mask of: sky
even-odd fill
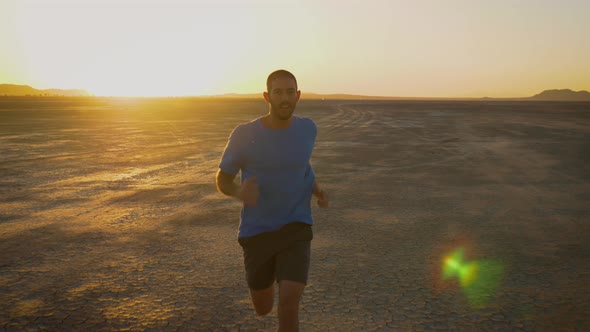
[[[250,0],[0,0],[0,83],[25,84],[39,89],[58,88],[81,88],[97,95],[122,96],[204,95],[230,93],[254,93],[264,91],[267,74],[277,69],[287,69],[296,74],[301,92],[358,94],[380,96],[421,97],[529,97],[546,89],[568,88],[574,90],[590,90],[590,1],[584,0],[480,0],[357,0]]]

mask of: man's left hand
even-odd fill
[[[329,198],[327,194],[324,190],[319,190],[319,191],[315,193],[315,194],[317,198],[317,203],[320,208],[328,208],[329,206]]]

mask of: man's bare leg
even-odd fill
[[[286,280],[281,280],[279,283],[279,296],[278,315],[279,325],[278,332],[294,332],[299,331],[299,321],[298,317],[300,300],[304,290],[305,284],[298,282]]]
[[[253,305],[257,314],[260,315],[265,315],[269,313],[273,308],[274,294],[274,283],[270,287],[265,289],[259,290],[250,289],[250,293]]]

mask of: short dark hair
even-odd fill
[[[296,88],[297,88],[297,81],[294,75],[290,72],[286,70],[281,69],[273,72],[268,76],[266,84],[267,86],[267,92],[271,93],[272,85],[272,81],[273,81],[278,78],[290,78],[294,80]]]

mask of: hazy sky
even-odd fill
[[[281,68],[290,70],[298,77],[300,89],[305,92],[403,96],[462,97],[509,97],[530,96],[545,89],[562,88],[590,90],[590,0],[498,0],[416,0],[412,1],[382,0],[288,0],[21,0],[0,0],[0,83],[27,84],[37,88],[84,88],[97,95],[182,95],[261,92],[264,88],[266,76],[273,70]]]

